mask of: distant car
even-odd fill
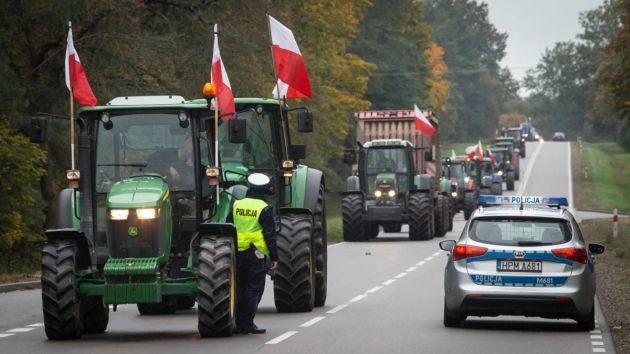
[[[586,245],[578,225],[568,209],[562,206],[568,206],[566,198],[559,198],[535,196],[497,196],[481,195],[478,200],[479,207],[472,215],[458,241],[448,240],[440,242],[440,248],[449,253],[444,280],[444,313],[443,322],[446,327],[457,327],[469,316],[488,316],[511,315],[534,316],[549,318],[569,318],[577,321],[578,330],[590,330],[594,329],[594,300],[596,288],[593,255],[604,253],[604,247],[597,244]]]
[[[553,134],[552,141],[566,141],[566,137],[564,133],[562,132],[556,132]]]

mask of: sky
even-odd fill
[[[577,34],[583,32],[579,22],[579,13],[593,9],[602,4],[604,0],[481,0],[488,4],[490,22],[500,31],[508,34],[506,54],[500,65],[510,69],[515,79],[520,81],[524,78],[527,69],[535,67],[547,47],[552,49],[556,42],[576,39]]]

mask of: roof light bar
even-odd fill
[[[493,205],[536,205],[559,206],[568,206],[568,201],[566,197],[531,196],[507,196],[485,195],[480,195],[478,198],[478,205],[488,206]]]

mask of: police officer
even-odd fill
[[[277,268],[277,257],[275,227],[272,209],[263,199],[264,194],[268,187],[270,180],[265,174],[255,173],[248,177],[249,190],[246,198],[236,201],[233,206],[232,219],[237,232],[238,249],[237,256],[237,273],[238,277],[237,286],[236,324],[235,333],[246,334],[250,333],[257,334],[265,333],[266,329],[258,328],[253,322],[258,305],[263,293],[265,284],[267,257],[271,260],[270,272]]]

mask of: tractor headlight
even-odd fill
[[[140,219],[154,219],[156,218],[158,213],[156,208],[145,208],[141,209],[136,209],[137,218]]]
[[[457,192],[455,191],[451,193],[452,197],[457,197]]]
[[[396,191],[395,190],[392,190],[388,191],[388,196],[391,197],[395,197],[396,193]]]
[[[503,171],[501,170],[499,170],[498,173],[499,176],[502,176],[503,175]]]
[[[127,209],[111,209],[109,215],[111,220],[127,220],[129,212],[129,210]]]
[[[382,192],[380,190],[376,190],[374,193],[375,197],[380,198],[382,196]]]

